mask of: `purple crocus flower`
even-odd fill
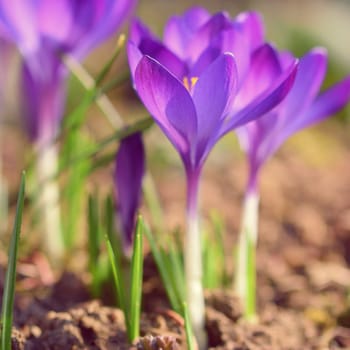
[[[31,139],[37,143],[50,142],[57,132],[58,126],[63,113],[65,96],[65,82],[68,72],[61,59],[61,54],[69,54],[77,59],[81,59],[93,49],[117,30],[134,5],[136,1],[122,0],[62,0],[58,1],[44,0],[15,0],[10,2],[6,0],[0,0],[0,34],[8,40],[16,44],[23,57],[22,92],[25,103],[23,113]]]
[[[249,100],[238,99],[243,88],[251,66],[272,66],[276,63],[274,55],[268,55],[263,59],[258,55],[251,55],[261,45],[268,50],[269,46],[263,43],[263,32],[259,16],[253,13],[242,14],[233,22],[226,13],[220,13],[210,16],[204,9],[194,8],[185,13],[183,17],[173,17],[166,26],[164,42],[156,39],[144,25],[136,20],[131,29],[131,38],[128,44],[128,55],[134,86],[142,101],[164,133],[177,150],[184,164],[187,182],[187,230],[185,250],[186,297],[193,327],[201,348],[205,348],[205,338],[203,334],[204,318],[204,302],[201,281],[201,247],[198,217],[198,193],[200,177],[205,160],[215,144],[223,135],[237,127],[257,118],[275,107],[287,94],[293,83],[296,70],[296,60],[290,60],[289,64],[281,70],[277,79],[264,89],[251,96]]]
[[[133,240],[133,235],[135,224],[135,217],[140,203],[142,188],[142,181],[145,171],[145,153],[141,133],[136,133],[122,140],[116,156],[115,177],[115,181],[116,195],[118,203],[118,212],[119,228],[122,234],[124,251],[128,254],[131,248]]]
[[[260,170],[267,160],[289,136],[302,129],[318,122],[339,111],[350,99],[350,76],[320,94],[319,91],[325,75],[326,70],[327,56],[325,50],[320,48],[315,48],[301,58],[294,85],[285,99],[276,107],[259,118],[244,125],[236,130],[241,146],[247,154],[249,166],[249,174],[244,203],[241,232],[240,234],[236,275],[236,292],[243,299],[248,317],[253,316],[256,307],[250,302],[255,300],[255,283],[254,279],[255,269],[253,256],[258,236],[258,209],[259,201],[258,178]],[[266,65],[264,70],[260,65],[252,66],[244,85],[240,91],[238,98],[239,104],[244,104],[251,99],[251,95],[263,90],[280,75],[281,70],[293,60],[292,56],[287,52],[279,53],[272,47],[267,50],[260,46],[253,54],[263,57],[267,55],[274,55],[276,64],[272,65]],[[251,280],[246,280],[249,275]]]
[[[57,150],[54,141],[63,114],[66,94],[66,79],[69,72],[62,60],[61,56],[66,54],[80,60],[117,30],[137,0],[10,0],[0,0],[0,36],[16,45],[22,57],[20,80],[21,97],[20,97],[22,113],[30,139],[35,145],[37,153],[37,178],[41,190],[38,199],[38,205],[43,211],[43,238],[49,255],[56,263],[63,257],[63,240],[60,230],[59,189],[54,181],[49,181],[57,171]]]
[[[277,107],[260,118],[249,123],[236,130],[241,145],[247,154],[249,162],[250,174],[248,185],[248,191],[257,191],[257,183],[259,171],[263,165],[273,154],[289,136],[306,127],[315,124],[336,113],[346,105],[350,98],[350,76],[319,94],[320,88],[325,76],[327,61],[327,54],[324,48],[315,48],[301,58],[294,85],[287,96]],[[277,54],[281,66],[291,58],[288,53]],[[267,72],[265,84],[269,84],[269,82],[276,78],[277,74],[273,71]],[[255,83],[255,88],[259,88],[256,82],[257,80],[252,76],[251,81]],[[261,72],[252,71],[251,75],[259,75],[261,76]],[[248,98],[250,91],[246,89],[244,98]]]

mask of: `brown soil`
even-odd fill
[[[268,163],[262,175],[260,234],[257,258],[259,320],[254,325],[242,321],[240,301],[229,291],[207,291],[206,298],[207,329],[210,349],[253,350],[299,350],[350,349],[350,304],[348,299],[350,282],[350,148],[343,145],[340,157],[326,156],[321,161],[310,162],[296,155],[287,147]],[[145,290],[141,328],[142,341],[132,346],[127,343],[122,313],[118,309],[105,305],[100,301],[90,299],[86,287],[77,276],[67,273],[52,287],[35,288],[35,298],[19,291],[16,301],[15,324],[13,335],[13,349],[163,349],[166,343],[169,349],[186,349],[182,317],[170,310],[153,262],[148,256],[145,260]],[[218,207],[227,224],[227,246],[232,247],[239,224],[238,220],[244,188],[245,166],[243,161],[238,161],[235,167],[227,167],[227,158],[207,170],[202,188],[207,207]],[[183,204],[183,195],[174,181],[183,187],[183,181],[170,176],[161,180],[161,189],[165,210],[172,206],[172,216]]]

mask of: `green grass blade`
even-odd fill
[[[115,285],[117,296],[121,310],[123,311],[128,335],[130,339],[130,320],[125,293],[125,284],[123,278],[122,270],[121,265],[121,261],[120,257],[115,254],[111,243],[107,236],[105,236],[106,244],[111,267]]]
[[[95,80],[95,84],[96,86],[100,85],[110,71],[113,65],[124,47],[125,41],[126,38],[124,34],[121,34],[118,38],[116,46],[110,58],[98,74]]]
[[[25,189],[25,172],[22,173],[20,188],[18,196],[17,204],[15,221],[10,243],[8,262],[8,266],[6,274],[3,296],[1,320],[2,321],[1,344],[1,350],[11,350],[11,333],[13,317],[13,311],[15,288],[17,255],[23,210]]]
[[[141,302],[142,296],[142,289],[143,267],[143,235],[144,227],[143,220],[140,215],[137,220],[133,248],[133,252],[131,264],[131,287],[130,310],[130,325],[131,329],[130,334],[130,341],[132,341],[139,337],[140,329]]]
[[[71,250],[76,242],[78,228],[77,230],[78,221],[81,215],[83,199],[85,199],[85,186],[87,175],[91,165],[91,160],[88,157],[82,158],[78,161],[72,162],[67,174],[67,179],[65,184],[64,193],[65,204],[67,209],[67,211],[64,223],[64,238],[66,249]],[[71,147],[66,155],[67,160],[75,157],[76,154],[89,147],[89,142],[81,134],[78,130],[73,130],[69,136],[71,138]]]
[[[99,294],[99,280],[100,282],[98,265],[100,246],[100,229],[99,224],[98,205],[98,201],[96,196],[90,195],[88,199],[88,248],[89,268],[92,278],[91,287],[91,291],[94,297],[97,297]]]
[[[170,303],[173,309],[181,314],[181,304],[179,304],[177,296],[173,287],[171,279],[171,275],[167,269],[167,265],[166,258],[162,251],[158,247],[158,245],[149,228],[145,224],[145,230],[144,232],[148,241],[159,272],[168,297]]]
[[[217,213],[215,212],[211,215],[211,219],[214,227],[214,232],[215,240],[217,243],[220,254],[222,258],[222,264],[221,268],[222,274],[222,286],[225,287],[229,285],[231,281],[230,278],[229,274],[227,270],[227,266],[225,258],[226,256],[225,246],[224,233],[225,229],[223,220],[221,216]]]
[[[187,349],[190,350],[194,350],[195,348],[193,343],[194,335],[193,333],[189,315],[187,304],[184,301],[183,304],[183,311],[185,326],[186,339],[187,345]]]
[[[96,145],[92,147],[89,147],[89,150],[73,157],[61,163],[57,176],[63,171],[67,168],[79,161],[95,156],[111,144],[117,141],[120,141],[125,138],[135,133],[148,129],[154,122],[151,117],[146,117],[138,121],[133,124],[126,126],[118,130],[111,135],[106,138],[102,140]],[[113,154],[115,155],[115,151]]]
[[[178,250],[173,240],[169,240],[168,246],[167,250],[163,249],[163,253],[164,259],[168,262],[166,263],[168,270],[168,272],[171,278],[172,287],[177,298],[177,303],[181,309],[181,305],[183,300],[185,300],[185,292],[184,285],[185,287],[184,267],[182,259],[182,251]]]
[[[181,297],[181,293],[180,295],[174,276],[174,272],[171,260],[169,256],[169,252],[164,249],[165,248],[160,248],[161,263],[163,267],[166,272],[166,280],[164,280],[162,276],[163,284],[166,287],[166,291],[168,295],[170,303],[174,310],[180,314],[182,314],[182,310],[181,305],[183,299]],[[173,302],[169,297],[168,290],[171,291],[172,295],[171,298],[174,298]]]

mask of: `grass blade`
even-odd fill
[[[146,225],[145,228],[145,234],[149,243],[151,250],[163,282],[163,284],[165,287],[168,298],[171,305],[174,310],[181,313],[181,303],[179,303],[177,296],[172,283],[171,276],[167,268],[167,263],[165,254],[163,254],[163,250],[160,250],[157,243],[150,230]]]
[[[87,159],[95,156],[111,144],[120,141],[125,138],[135,133],[148,129],[148,128],[155,123],[151,117],[146,117],[134,123],[121,128],[106,138],[102,140],[96,145],[91,147],[86,151],[76,155],[68,159],[61,163],[57,176],[63,172],[67,168],[79,161]],[[115,150],[113,154],[115,157]]]
[[[112,55],[101,70],[95,80],[95,84],[96,86],[100,85],[110,71],[116,60],[119,56],[121,52],[124,47],[126,38],[124,34],[121,34],[118,38],[117,43]]]
[[[105,236],[106,244],[111,267],[115,285],[117,296],[121,310],[123,311],[125,320],[128,337],[130,338],[129,331],[130,333],[130,320],[127,305],[126,299],[124,291],[125,285],[123,278],[120,260],[120,257],[115,255],[110,241],[107,236]]]
[[[13,231],[11,238],[9,251],[8,266],[6,274],[3,296],[1,320],[2,321],[1,344],[1,350],[11,350],[11,333],[13,317],[13,309],[15,289],[16,271],[17,255],[23,210],[25,189],[25,172],[22,173],[20,188],[18,196],[15,221]]]
[[[88,199],[88,245],[89,269],[92,276],[91,289],[93,296],[96,297],[100,294],[100,279],[98,265],[99,256],[100,248],[100,229],[99,225],[98,204],[97,196],[90,195]]]
[[[131,287],[130,310],[130,325],[131,329],[130,332],[130,341],[132,341],[139,337],[140,327],[141,302],[142,294],[143,261],[143,235],[144,227],[143,220],[141,216],[139,216],[136,225],[136,230],[134,238],[133,252],[131,264]]]
[[[184,301],[183,303],[183,312],[185,325],[185,329],[187,345],[187,349],[190,350],[194,350],[195,348],[193,343],[194,335],[192,329],[190,320],[189,315],[187,304]]]

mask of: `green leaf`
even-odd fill
[[[121,52],[124,47],[125,41],[125,35],[121,34],[118,38],[116,46],[113,53],[110,58],[106,63],[97,76],[95,80],[95,84],[96,86],[100,85],[110,71],[117,58],[118,58]]]
[[[165,251],[159,248],[159,244],[155,239],[150,229],[145,224],[145,234],[148,241],[159,272],[163,282],[164,287],[165,287],[168,298],[171,305],[174,310],[181,314],[182,308],[181,306],[183,299],[179,299],[179,295],[177,292],[172,279],[169,264],[169,259],[167,259],[167,255]]]
[[[187,349],[190,350],[194,350],[195,348],[193,342],[194,336],[190,320],[187,304],[184,301],[183,303],[183,312],[185,324],[185,331],[186,335]]]
[[[105,238],[107,247],[109,259],[111,265],[116,291],[119,302],[120,307],[124,314],[127,332],[129,340],[131,339],[130,328],[130,316],[128,310],[127,303],[125,295],[125,285],[122,272],[121,261],[120,257],[114,253],[112,245],[106,234]]]
[[[101,234],[99,224],[98,203],[97,196],[90,195],[88,199],[88,237],[89,269],[92,277],[91,288],[92,293],[95,297],[99,296],[100,292],[100,285],[99,266],[100,242],[100,238]]]
[[[88,151],[78,154],[62,163],[59,170],[58,175],[67,168],[68,168],[73,164],[83,159],[90,158],[96,155],[103,150],[113,142],[120,141],[125,138],[135,133],[146,130],[154,123],[152,117],[147,117],[138,121],[133,124],[126,126],[118,130],[103,140],[100,141],[96,146],[90,147]],[[113,152],[114,157],[116,152]]]
[[[131,287],[130,310],[130,324],[131,328],[130,333],[130,341],[132,341],[139,337],[140,329],[140,319],[141,309],[142,289],[143,267],[143,236],[144,226],[143,221],[140,215],[137,220],[135,233],[134,237],[133,252],[131,264]]]
[[[23,172],[22,174],[17,203],[16,214],[13,231],[11,238],[9,251],[8,266],[6,274],[4,288],[2,304],[2,310],[1,319],[2,323],[1,342],[1,350],[11,350],[11,334],[13,318],[13,311],[15,288],[16,274],[17,254],[20,234],[25,191],[25,173]]]

